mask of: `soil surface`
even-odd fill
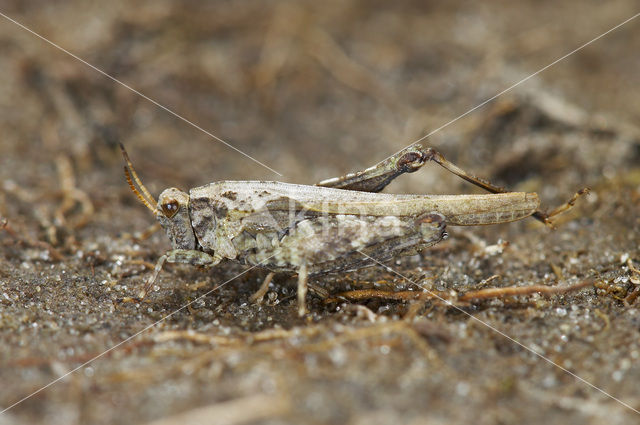
[[[0,410],[0,424],[177,424],[182,423],[245,424],[637,423],[640,406],[640,130],[640,18],[633,20],[458,120],[449,122],[639,12],[638,1],[495,2],[349,1],[157,1],[62,2],[2,0],[0,12],[47,38],[48,42],[0,16]],[[538,192],[545,209],[560,205],[585,186],[592,189],[550,229],[532,219],[484,227],[448,227],[449,238],[417,255],[395,259],[387,266],[313,278],[306,317],[297,317],[296,274],[277,273],[261,305],[248,300],[269,272],[229,262],[206,271],[189,265],[169,265],[160,273],[156,289],[143,302],[118,304],[117,299],[136,295],[169,245],[163,232],[147,232],[155,219],[130,190],[124,178],[118,142],[124,143],[143,181],[155,197],[166,187],[190,188],[219,180],[273,180],[309,184],[370,166],[437,129],[421,143],[435,147],[459,166],[511,190]],[[434,164],[390,184],[387,193],[454,194],[482,192]],[[50,44],[54,43],[109,75],[111,79]],[[537,285],[535,290],[486,290]]]

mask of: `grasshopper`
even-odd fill
[[[211,267],[225,260],[235,260],[248,265],[264,267],[272,271],[265,280],[266,286],[275,272],[292,271],[298,274],[298,313],[304,316],[308,278],[327,273],[352,271],[403,255],[413,254],[446,238],[446,226],[465,226],[494,224],[515,221],[531,216],[553,228],[552,218],[572,207],[579,196],[589,189],[579,190],[569,201],[548,213],[541,211],[537,193],[509,192],[459,168],[434,149],[415,144],[406,148],[374,166],[362,171],[322,181],[313,186],[266,181],[221,181],[194,188],[187,193],[175,188],[165,189],[156,201],[140,180],[122,143],[122,153],[125,161],[124,172],[130,188],[142,203],[153,212],[171,242],[172,249],[160,257],[151,276],[135,300],[141,301],[152,287],[165,262]],[[430,161],[435,162],[454,174],[491,193],[476,195],[407,195],[378,193],[401,174],[414,172]]]

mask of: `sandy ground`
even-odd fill
[[[449,239],[417,255],[388,263],[392,271],[380,267],[314,279],[312,284],[329,292],[329,299],[310,294],[308,316],[296,316],[295,275],[277,274],[262,306],[248,301],[268,272],[228,263],[206,272],[187,265],[170,265],[161,273],[156,290],[141,304],[115,305],[116,299],[136,294],[169,244],[162,232],[142,238],[154,219],[125,184],[118,142],[125,143],[144,182],[156,197],[165,186],[188,188],[218,180],[276,180],[309,184],[374,164],[639,12],[639,2],[474,2],[292,1],[194,2],[161,1],[59,2],[4,0],[0,11],[229,143],[269,169],[235,151],[0,16],[0,348],[0,407],[0,424],[222,423],[227,424],[547,423],[618,424],[638,422],[640,405],[640,315],[636,298],[640,290],[640,96],[640,19],[629,23],[424,140],[459,165],[512,190],[537,191],[546,207],[558,206],[583,186],[593,190],[551,231],[532,219],[494,226],[449,229]],[[391,184],[388,193],[480,193],[477,189],[432,164]],[[566,294],[503,296],[480,300],[466,300],[463,294],[492,287],[565,286],[588,284]],[[336,298],[342,292],[370,289],[388,293],[383,297]],[[426,297],[427,289],[448,298],[455,306]],[[400,301],[388,291],[415,296]]]

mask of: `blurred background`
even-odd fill
[[[1,1],[0,16],[0,221],[0,404],[7,406],[244,269],[233,266],[209,277],[188,267],[174,267],[163,273],[163,289],[149,307],[114,309],[113,300],[136,290],[149,273],[148,267],[169,245],[162,234],[138,238],[154,221],[124,181],[118,143],[123,142],[144,182],[155,196],[169,185],[185,189],[219,180],[275,180],[308,184],[373,165],[639,12],[638,1],[492,2],[364,1],[63,1]],[[293,278],[282,277],[273,291],[284,302],[263,309],[246,303],[265,273],[251,272],[241,283],[230,285],[156,331],[196,329],[206,335],[226,334],[239,338],[229,343],[182,339],[158,345],[151,336],[68,379],[0,416],[0,423],[141,423],[208,405],[239,400],[214,412],[233,413],[227,423],[444,423],[473,419],[477,423],[570,421],[625,423],[629,411],[511,345],[488,330],[463,331],[467,318],[443,308],[420,310],[421,331],[381,327],[371,343],[361,332],[366,321],[354,309],[316,302],[312,320],[297,319],[291,295]],[[559,283],[597,274],[605,286],[571,300],[578,310],[554,304],[511,310],[484,305],[478,310],[509,330],[572,369],[639,407],[637,354],[638,319],[633,317],[634,263],[639,264],[640,115],[640,20],[634,20],[424,140],[463,168],[514,190],[538,191],[545,206],[555,206],[586,185],[594,190],[551,234],[530,221],[477,229],[452,230],[453,238],[432,252],[395,265],[421,278],[424,271],[438,289],[462,290],[497,273],[502,285]],[[476,189],[433,165],[391,184],[388,193],[478,193]],[[257,160],[251,160],[10,21],[9,17]],[[304,338],[294,350],[289,334],[257,348],[242,338],[275,329],[299,329]],[[376,317],[405,323],[406,304],[365,304]],[[575,312],[571,326],[585,319],[592,320],[573,337],[557,329],[565,319],[558,307]],[[378,270],[359,275],[356,280],[405,282]],[[512,244],[503,257],[493,258],[482,249],[504,240]],[[329,342],[352,331],[356,344]],[[340,284],[355,278],[338,276],[319,284]],[[427,346],[419,349],[406,341],[416,337]],[[449,363],[437,374],[430,361]],[[553,352],[567,340],[584,342]],[[244,419],[238,412],[256,410],[257,414]],[[531,331],[531,314],[541,319]]]

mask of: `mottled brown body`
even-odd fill
[[[512,193],[500,195],[459,195],[455,196],[403,195],[384,194],[273,182],[251,182],[223,181],[192,189],[189,194],[189,215],[199,250],[228,259],[236,259],[252,265],[261,265],[276,271],[297,270],[302,263],[308,263],[309,274],[357,269],[372,264],[361,252],[380,260],[415,252],[440,241],[445,235],[445,223],[456,225],[482,224],[515,220],[531,215],[537,208],[539,203],[536,194]],[[166,226],[169,232],[173,226]]]
[[[222,181],[191,189],[188,194],[175,188],[165,189],[156,203],[138,178],[123,147],[126,163],[125,171],[132,190],[155,214],[170,240],[173,249],[161,257],[140,298],[144,297],[159,273],[165,260],[212,267],[224,259],[236,260],[249,265],[265,267],[274,271],[298,271],[298,289],[299,311],[303,314],[307,277],[324,273],[354,270],[402,255],[410,254],[435,244],[446,237],[445,225],[478,225],[508,222],[533,216],[549,225],[551,217],[571,207],[580,192],[567,203],[548,215],[540,211],[538,196],[534,193],[508,192],[461,170],[432,149],[414,145],[364,171],[324,181],[315,186],[256,181]],[[402,195],[377,193],[399,175],[419,169],[429,160],[433,160],[460,177],[493,193],[484,195]],[[139,192],[131,180],[131,174],[140,188]]]

